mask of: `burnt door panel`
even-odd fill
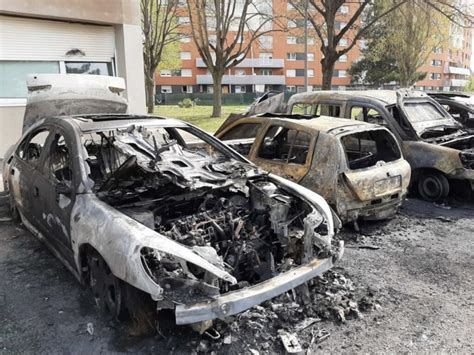
[[[37,218],[41,221],[42,232],[56,250],[70,263],[74,265],[70,234],[70,222],[71,212],[75,199],[73,188],[73,179],[70,149],[61,132],[56,131],[48,144],[48,151],[43,166],[42,171],[37,174],[33,182],[34,200]]]

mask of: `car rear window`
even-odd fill
[[[341,137],[341,142],[344,148],[347,158],[348,164],[350,169],[353,170],[371,167],[381,163],[382,162],[390,162],[399,159],[401,155],[398,145],[392,135],[387,131],[382,129],[351,134]]]

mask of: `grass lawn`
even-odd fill
[[[179,119],[186,121],[210,133],[215,132],[220,126],[230,113],[236,113],[243,112],[249,106],[245,105],[228,105],[222,106],[222,113],[220,118],[211,118],[212,106],[195,106],[191,108],[180,108],[176,105],[158,105],[155,107],[154,114],[156,115]]]

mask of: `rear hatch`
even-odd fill
[[[28,92],[29,90],[23,125],[23,131],[39,120],[49,117],[69,115],[112,113],[114,114],[127,112],[127,102],[121,93],[125,90],[124,78],[95,75],[67,74],[34,74],[28,76],[27,80]]]
[[[383,128],[375,128],[377,129],[365,130],[344,135],[340,139],[346,155],[346,160],[348,169],[344,174],[345,179],[351,190],[360,201],[369,201],[385,196],[398,194],[404,188],[408,185],[409,175],[409,166],[402,158],[401,150],[392,134],[387,130]]]

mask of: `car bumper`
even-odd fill
[[[314,259],[310,262],[290,270],[258,284],[244,289],[227,293],[210,302],[191,305],[179,305],[175,307],[176,324],[190,324],[214,319],[227,317],[241,312],[299,286],[317,276],[322,274],[333,266],[333,261],[331,257],[324,259]]]

